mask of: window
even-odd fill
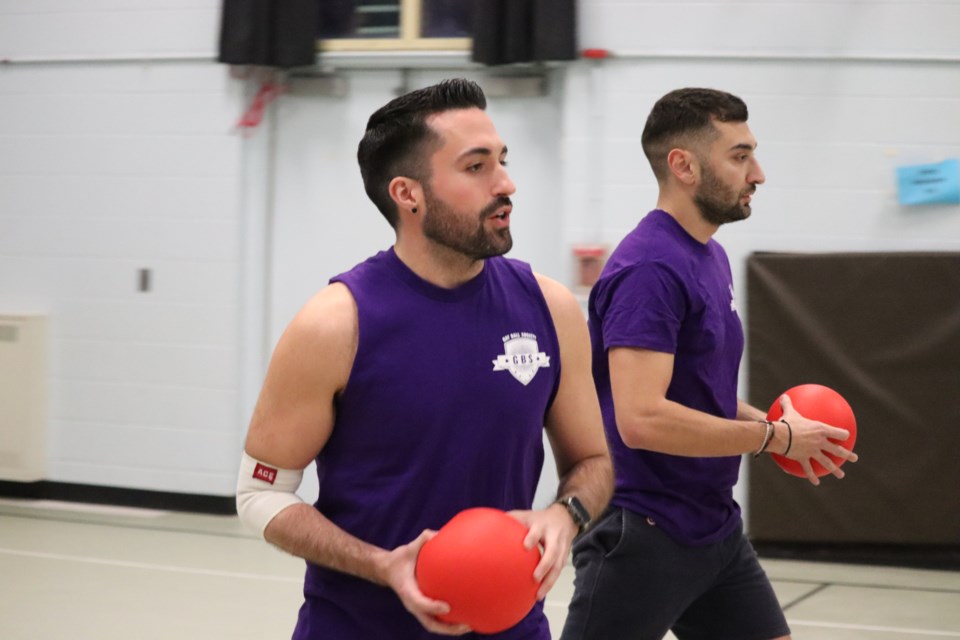
[[[420,50],[469,50],[471,33],[470,16],[473,3],[469,0],[319,0],[320,14],[317,35],[321,51]]]

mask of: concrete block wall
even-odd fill
[[[241,232],[240,181],[243,141],[231,131],[242,104],[242,90],[214,60],[219,2],[8,2],[0,3],[0,57],[11,61],[0,67],[0,310],[41,313],[50,317],[48,480],[64,482],[204,494],[232,494],[239,441],[239,377]],[[147,291],[141,290],[141,270],[150,272]]]
[[[220,3],[216,0],[97,0],[90,2],[0,0],[0,77],[0,312],[41,312],[51,317],[49,478],[56,481],[227,496],[232,493],[237,454],[272,342],[314,286],[390,239],[388,230],[371,232],[380,222],[361,194],[352,194],[355,146],[362,131],[343,132],[343,122],[356,128],[399,82],[400,70],[350,71],[347,98],[282,96],[267,126],[246,139],[231,130],[255,85],[234,80],[215,59]],[[752,219],[720,230],[739,282],[744,258],[753,250],[793,251],[959,249],[960,209],[949,206],[903,208],[896,203],[893,176],[897,165],[960,157],[960,0],[828,2],[581,0],[581,47],[608,48],[614,56],[601,62],[579,61],[551,71],[551,92],[538,100],[499,100],[490,107],[511,150],[511,172],[519,178],[516,256],[572,284],[572,244],[618,241],[655,202],[656,187],[638,142],[644,119],[656,98],[679,85],[716,86],[746,99],[768,181],[757,194]],[[476,74],[464,55],[462,69],[445,61],[443,75]],[[140,270],[151,270],[150,292],[138,290]],[[524,113],[538,120],[526,136]],[[421,71],[415,83],[442,73]],[[318,245],[337,248],[320,259]]]

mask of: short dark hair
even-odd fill
[[[713,121],[728,122],[747,122],[748,111],[745,103],[737,96],[718,90],[703,88],[682,88],[670,92],[656,102],[647,119],[641,138],[642,146],[658,181],[662,182],[667,176],[666,157],[670,150],[679,146],[691,148],[713,139],[718,134]]]
[[[390,101],[370,116],[357,155],[366,193],[391,225],[396,228],[398,217],[396,205],[389,193],[389,184],[395,176],[405,176],[424,181],[430,179],[429,155],[439,142],[439,137],[426,123],[428,116],[452,110],[475,108],[486,110],[486,98],[480,86],[472,81],[460,78],[446,80],[434,85],[407,93]]]

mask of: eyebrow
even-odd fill
[[[751,145],[747,143],[738,143],[729,148],[730,151],[739,150],[746,150],[751,151],[755,150],[758,145],[756,144]]]
[[[493,152],[490,148],[484,147],[476,147],[465,151],[458,156],[457,160],[473,155],[493,156]],[[508,147],[503,146],[499,154],[501,157],[506,155],[508,151]]]

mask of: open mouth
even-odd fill
[[[512,203],[508,197],[500,197],[491,202],[481,213],[481,219],[492,218],[500,221],[504,221],[508,220],[512,209]]]

